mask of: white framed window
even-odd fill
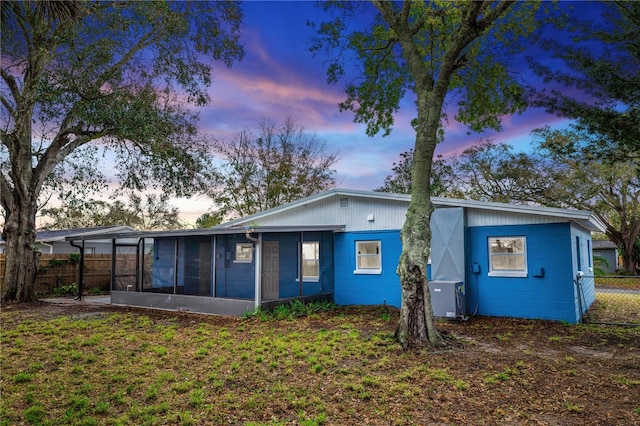
[[[315,241],[310,241],[308,242],[303,242],[301,246],[302,273],[304,281],[319,281],[319,242]]]
[[[522,236],[506,236],[502,237],[488,237],[489,261],[489,276],[514,277],[527,277],[527,271],[526,237]]]
[[[356,274],[381,274],[381,241],[355,241],[356,255],[356,268],[354,272]]]
[[[234,262],[239,263],[248,263],[252,262],[253,258],[253,243],[236,243],[236,251],[235,258]]]

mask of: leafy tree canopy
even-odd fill
[[[599,138],[589,138],[590,150],[609,160],[614,161],[640,157],[640,2],[613,1],[600,3],[602,12],[597,22],[582,19],[580,14],[574,13],[556,22],[560,30],[567,31],[572,35],[570,43],[548,38],[542,40],[543,47],[552,53],[552,58],[561,60],[565,66],[552,68],[534,58],[530,58],[534,70],[544,78],[545,83],[555,82],[561,84],[562,88],[547,90],[534,90],[531,96],[531,102],[561,116],[574,119],[577,130],[592,134],[597,134]]]
[[[86,2],[2,1],[2,62],[0,66],[0,113],[4,124],[0,131],[0,203],[5,215],[4,238],[7,242],[7,263],[3,286],[3,300],[31,300],[35,298],[31,248],[35,239],[35,218],[39,200],[46,185],[65,175],[70,161],[92,142],[116,157],[114,173],[123,187],[138,190],[149,186],[162,188],[164,192],[184,196],[201,188],[209,173],[205,142],[197,130],[197,115],[186,107],[203,105],[209,102],[208,88],[211,83],[212,59],[229,65],[243,57],[243,48],[239,42],[242,13],[239,4],[231,2],[182,1],[130,2]],[[79,176],[94,176],[99,184],[103,179],[92,160],[88,157],[75,162]],[[74,181],[71,190],[88,187]]]
[[[209,228],[217,225],[223,222],[223,215],[218,211],[212,212],[205,213],[199,217],[196,221],[196,228]]]
[[[547,176],[547,189],[536,196],[539,204],[590,210],[598,214],[605,223],[607,236],[622,250],[625,269],[631,273],[636,273],[636,265],[640,265],[639,249],[640,245],[640,176],[637,172],[638,161],[632,158],[621,159],[613,164],[591,148],[599,139],[599,135],[591,133],[579,125],[571,129],[563,130],[540,129],[535,133],[539,151],[543,157],[549,160],[546,166],[537,167]]]
[[[367,124],[367,134],[372,136],[380,132],[389,134],[401,101],[409,93],[415,93],[423,83],[426,90],[435,90],[440,76],[452,75],[447,82],[447,93],[456,103],[450,110],[456,120],[468,124],[474,132],[489,128],[501,129],[500,116],[522,111],[525,106],[521,82],[507,69],[507,58],[521,49],[521,43],[536,27],[536,22],[531,18],[538,6],[532,3],[522,4],[510,11],[508,19],[502,16],[510,6],[508,2],[482,2],[472,5],[446,1],[429,1],[398,4],[373,1],[382,14],[377,16],[371,12],[370,2],[328,2],[321,4],[324,10],[336,12],[334,20],[319,24],[309,23],[319,32],[309,49],[315,54],[325,49],[330,60],[327,72],[328,82],[336,83],[345,77],[349,78],[345,91],[348,98],[339,105],[340,109],[354,111],[354,121]],[[350,79],[346,61],[353,59],[362,65],[359,77]],[[412,38],[411,55],[421,59],[420,65],[411,62],[409,51],[403,51],[404,36]],[[353,23],[363,16],[373,16],[371,27],[356,28]],[[452,56],[451,46],[454,42],[466,44],[456,56]],[[399,34],[397,29],[402,19],[410,34]],[[477,12],[483,15],[476,24],[468,22]],[[416,69],[417,65],[424,81],[416,82]],[[438,118],[446,119],[447,115],[444,110]],[[355,59],[346,53],[353,52]]]
[[[129,226],[138,230],[167,230],[184,228],[184,224],[180,221],[178,208],[170,205],[166,195],[156,195],[148,194],[144,196],[133,194],[125,201],[117,200],[111,202],[100,200],[74,200],[59,207],[45,208],[40,212],[51,220],[42,227],[46,229],[63,229],[117,225]]]
[[[359,75],[347,82],[345,101],[340,104],[340,109],[354,112],[354,121],[366,124],[367,135],[389,134],[402,99],[410,93],[415,101],[416,117],[413,122],[416,138],[412,158],[411,200],[401,234],[402,250],[397,270],[402,288],[402,306],[396,336],[403,347],[416,346],[428,341],[436,346],[444,342],[434,324],[426,278],[426,266],[430,251],[431,177],[434,151],[443,129],[443,119],[455,112],[455,119],[468,125],[474,132],[489,128],[499,129],[501,116],[522,110],[525,105],[521,83],[508,72],[507,60],[523,47],[523,41],[537,25],[534,15],[538,6],[536,2],[486,1],[462,2],[440,1],[414,1],[392,2],[374,0],[370,2],[326,2],[321,4],[324,10],[332,12],[332,19],[316,25],[317,35],[311,47],[312,52],[326,51],[329,57],[328,81],[334,83],[346,76],[345,61],[354,59],[360,66]],[[446,100],[456,101],[456,108],[446,109]]]

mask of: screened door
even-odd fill
[[[262,299],[270,300],[279,298],[279,241],[264,241],[262,244],[263,253],[262,260]]]

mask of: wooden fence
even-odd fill
[[[79,261],[68,254],[42,254],[40,259],[39,270],[36,277],[35,286],[36,291],[40,294],[50,294],[63,286],[79,282]],[[108,291],[110,287],[111,277],[111,254],[86,254],[84,257],[84,265],[83,280],[84,290],[97,289]],[[0,279],[4,276],[5,266],[5,254],[0,254]],[[133,257],[135,263],[135,254]]]

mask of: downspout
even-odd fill
[[[580,271],[579,270],[574,281],[576,288],[577,295],[579,308],[579,323],[583,323],[584,318],[583,303],[583,293],[581,280],[582,276],[582,272]]]
[[[258,309],[262,300],[262,244],[260,244],[262,241],[262,234],[258,234],[258,238],[257,238],[249,234],[252,229],[247,231],[245,234],[247,238],[254,243],[255,251],[255,280],[254,297],[253,308]]]
[[[83,286],[84,261],[84,247],[86,241],[82,240],[82,245],[75,245],[74,241],[70,241],[70,245],[79,249],[80,253],[80,257],[78,285],[78,294],[75,300],[82,300]]]
[[[255,258],[254,297],[254,309],[258,309],[260,307],[261,299],[261,246],[262,234],[259,233],[257,238],[250,235],[254,232],[254,228],[250,226],[244,226],[246,239],[254,243],[255,253],[254,260]]]

